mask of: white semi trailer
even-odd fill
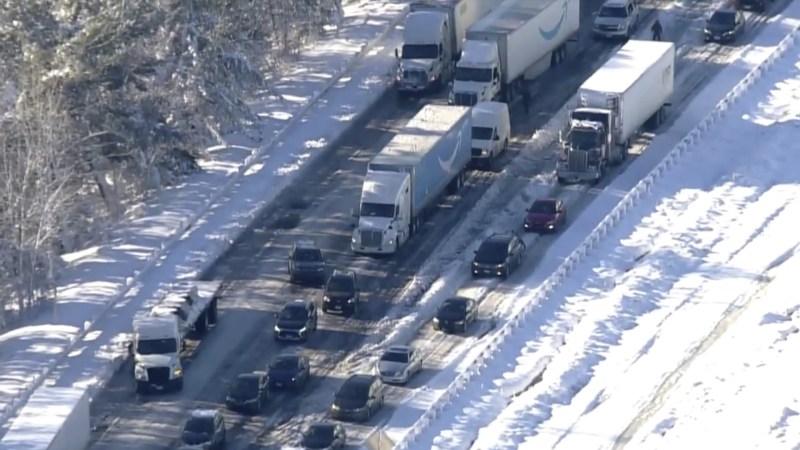
[[[396,81],[396,86],[401,93],[421,93],[451,82],[455,71],[455,66],[460,56],[467,29],[491,10],[498,0],[430,0],[411,3],[409,11],[404,24],[402,49],[394,52],[399,62]]]
[[[525,79],[534,79],[552,66],[559,64],[566,57],[566,44],[580,29],[580,0],[505,0],[502,4],[472,26],[467,33],[461,58],[456,67],[455,79],[450,94],[449,100],[451,104],[472,106],[479,102],[497,100],[511,102],[523,87]]]
[[[90,439],[90,401],[86,388],[41,386],[35,391],[14,420],[0,443],[0,449],[7,450],[83,450],[88,446]]]
[[[561,135],[562,154],[557,164],[556,172],[559,183],[596,182],[602,178],[608,166],[618,164],[625,160],[632,140],[643,126],[649,125],[654,129],[661,124],[674,89],[675,53],[674,44],[670,42],[630,40],[578,89],[578,107],[571,111],[566,132]]]
[[[222,285],[220,281],[194,281],[177,283],[171,286],[166,296],[159,301],[148,313],[135,317],[133,323],[133,335],[131,350],[134,356],[134,377],[136,381],[136,390],[140,393],[165,390],[181,390],[183,386],[183,368],[181,362],[181,355],[187,335],[193,332],[203,334],[217,323],[217,305]]]

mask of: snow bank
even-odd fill
[[[68,316],[56,308],[38,325],[19,329],[0,337],[0,373],[1,425],[17,413],[34,391],[60,366],[68,364],[73,352],[90,334],[102,337],[103,343],[93,342],[97,349],[85,358],[99,357],[105,362],[94,367],[85,363],[73,363],[83,371],[80,377],[92,384],[92,390],[100,389],[126,358],[119,334],[129,330],[132,314],[125,317],[116,314],[114,330],[106,330],[108,313],[131,301],[140,307],[144,300],[155,297],[158,286],[176,279],[194,277],[208,269],[228,248],[255,217],[315,160],[325,154],[327,147],[348,129],[349,125],[381,98],[387,86],[386,78],[394,64],[393,50],[398,37],[394,31],[406,15],[404,6],[376,38],[367,42],[353,58],[348,58],[318,91],[313,92],[306,103],[295,111],[280,130],[232,169],[221,185],[202,180],[209,192],[200,199],[177,199],[172,213],[133,222],[133,233],[146,233],[150,244],[158,236],[153,248],[119,243],[130,240],[124,236],[108,247],[110,252],[127,254],[127,259],[113,259],[99,251],[78,260],[73,274],[63,276],[77,281],[59,288],[59,298],[85,304]],[[298,155],[293,141],[302,133],[306,121],[315,122],[324,148]],[[318,102],[322,97],[343,96],[342,91],[353,90],[347,109],[332,101]],[[37,346],[32,339],[38,339],[50,349],[46,352],[27,349]],[[167,262],[173,261],[175,269],[162,273]],[[316,119],[329,121],[333,125],[320,127]],[[21,359],[27,350],[33,354]],[[340,117],[343,113],[349,114],[345,120]],[[66,321],[71,325],[54,325]]]
[[[591,251],[638,200],[653,187],[657,180],[667,173],[713,124],[723,117],[728,108],[738,100],[763,74],[782,55],[793,46],[798,33],[797,25],[793,20],[788,36],[784,37],[777,46],[766,48],[752,56],[755,66],[741,79],[742,63],[732,65],[723,70],[714,80],[737,75],[740,81],[731,88],[727,83],[714,83],[697,97],[705,103],[708,97],[720,98],[720,89],[727,87],[728,92],[711,112],[682,139],[679,144],[666,153],[657,150],[673,136],[660,136],[655,139],[646,152],[606,189],[607,194],[594,203],[610,202],[615,202],[616,206],[596,225],[586,238],[540,286],[533,295],[508,303],[513,309],[509,322],[470,352],[467,358],[473,360],[470,369],[457,375],[448,388],[439,394],[439,400],[417,420],[415,424],[396,439],[398,449],[414,448],[415,439],[426,431],[431,422],[461,394],[471,380],[490,364],[497,349],[518,331],[530,315],[567,276],[571,274],[576,264],[588,256]],[[645,176],[641,178],[641,167],[647,167],[657,155],[662,160]],[[751,46],[757,49],[765,44],[763,37],[769,33],[762,32]],[[796,4],[789,7],[784,15],[794,17],[794,11],[800,9]],[[620,189],[631,183],[633,176],[639,179],[631,189]],[[547,361],[543,361],[537,366],[543,369]],[[530,373],[531,380],[539,374]],[[688,110],[697,105],[693,101]],[[627,191],[621,198],[619,193]]]

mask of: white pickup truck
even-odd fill
[[[134,356],[134,375],[137,393],[167,390],[181,390],[183,386],[183,368],[181,362],[181,353],[184,347],[184,340],[189,333],[203,334],[217,323],[217,305],[222,285],[219,281],[182,282],[171,286],[167,294],[148,312],[134,318],[131,351]]]

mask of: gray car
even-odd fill
[[[325,283],[326,279],[326,266],[323,254],[319,247],[313,241],[307,240],[301,240],[294,243],[290,251],[288,265],[289,278],[291,283],[304,283],[321,285]]]

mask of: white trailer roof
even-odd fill
[[[413,162],[417,161],[431,149],[443,135],[447,133],[464,115],[469,113],[470,108],[462,106],[436,105],[426,105],[408,123],[399,134],[395,136],[372,161],[379,162],[385,157],[389,157],[394,161],[405,158]]]
[[[86,393],[85,389],[69,387],[43,387],[36,390],[25,405],[17,417],[13,421],[8,431],[0,443],[0,447],[4,450],[49,450],[55,438],[64,425],[72,412],[78,405]],[[80,435],[80,430],[75,430],[76,434]]]
[[[664,56],[675,45],[671,42],[655,41],[630,40],[588,79],[582,84],[581,89],[598,92],[617,93],[624,93],[645,73],[647,69]]]
[[[442,14],[438,12],[424,10],[410,13],[406,18],[403,35],[404,44],[429,44],[436,41],[439,37],[443,20]]]
[[[506,0],[496,9],[478,21],[471,27],[469,31],[511,34],[528,22],[553,3],[561,0]]]

